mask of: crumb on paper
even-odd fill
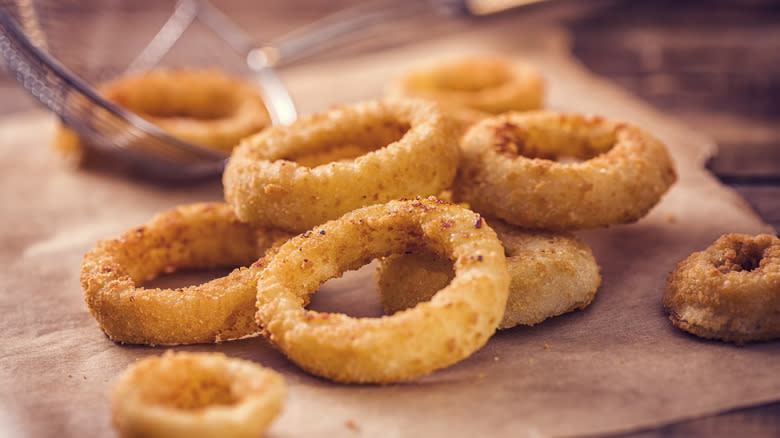
[[[544,345],[544,349],[547,350],[551,349],[550,348],[548,344],[546,342]]]
[[[68,373],[67,376],[68,378],[72,378],[72,374],[70,373]]]
[[[85,374],[83,377],[83,380],[87,380],[87,376]]]
[[[494,356],[494,361],[498,361],[500,358],[498,356]]]
[[[350,429],[353,430],[358,430],[358,427],[356,423],[352,420],[348,420],[345,422],[345,426]]]

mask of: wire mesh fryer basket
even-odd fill
[[[195,177],[216,174],[222,170],[226,156],[173,138],[145,120],[101,98],[91,86],[128,71],[148,68],[162,61],[188,65],[218,65],[222,69],[248,75],[257,86],[273,123],[289,123],[296,118],[295,106],[274,68],[352,42],[382,34],[383,25],[429,14],[439,17],[474,17],[545,0],[515,0],[498,2],[500,8],[482,10],[478,0],[367,0],[338,11],[264,44],[258,44],[229,18],[205,0],[180,0],[174,4],[170,2],[106,0],[67,1],[47,0],[0,0],[0,51],[10,69],[31,93],[92,144],[136,164],[142,172],[167,179],[189,180]],[[195,50],[170,50],[183,41],[186,34]]]
[[[186,180],[218,174],[224,166],[225,155],[173,138],[142,118],[103,99],[91,85],[114,78],[129,70],[149,67],[160,60],[172,65],[219,65],[221,69],[245,76],[250,73],[263,95],[266,105],[272,107],[278,103],[285,107],[285,122],[294,117],[294,108],[284,87],[271,68],[250,72],[243,58],[228,47],[225,41],[197,24],[190,27],[201,1],[135,3],[118,1],[59,1],[1,0],[0,5],[0,51],[8,68],[27,90],[87,140],[90,145],[113,154],[120,160],[130,162],[134,169],[150,176],[170,180]],[[155,35],[169,39],[158,45],[156,57],[139,61],[139,54],[149,54],[150,38]],[[170,50],[171,45],[188,44],[196,46],[201,50]],[[179,37],[189,27],[188,39]]]

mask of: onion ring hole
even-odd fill
[[[614,130],[585,131],[577,129],[553,131],[547,128],[541,129],[535,126],[522,127],[508,121],[495,128],[495,142],[493,146],[497,152],[511,158],[522,156],[531,159],[544,159],[564,163],[573,163],[586,161],[610,150],[618,142]]]
[[[215,266],[215,267],[199,269],[181,269],[171,270],[161,273],[142,282],[139,286],[144,288],[151,289],[155,288],[164,289],[173,289],[184,288],[201,284],[226,276],[240,266]]]
[[[434,86],[439,89],[457,91],[471,92],[491,88],[498,87],[507,83],[512,79],[512,75],[507,66],[501,63],[494,62],[492,63],[483,63],[480,69],[475,69],[466,71],[465,66],[453,64],[449,69],[442,68],[438,72],[438,76],[432,79],[434,83],[428,86]],[[416,79],[420,83],[425,82],[426,78],[419,75]]]
[[[216,405],[229,406],[237,404],[240,400],[239,395],[234,392],[234,387],[224,374],[192,367],[189,373],[183,373],[176,369],[172,369],[164,375],[165,385],[145,385],[139,388],[141,392],[140,397],[142,401],[152,404],[158,404],[182,410],[196,411],[207,407]]]
[[[713,263],[719,271],[723,273],[744,271],[749,272],[759,268],[761,261],[765,256],[764,252],[770,247],[770,242],[762,242],[763,244],[752,240],[750,241],[734,241],[734,251],[727,254],[723,257],[713,260]]]
[[[344,161],[349,161],[367,153],[380,149],[392,143],[400,140],[412,127],[408,124],[399,122],[390,118],[388,118],[377,125],[367,125],[366,129],[348,131],[340,138],[335,137],[329,138],[315,150],[300,150],[293,154],[285,156],[284,160],[296,162],[301,165],[312,168],[333,162]]]
[[[115,87],[108,87],[107,95],[115,103],[143,117],[174,119],[214,120],[233,116],[241,107],[242,102],[246,97],[236,90],[237,82],[231,78],[218,76],[215,72],[181,72],[167,73],[172,76],[167,79],[164,72],[151,72],[144,79],[151,81],[151,86]],[[177,80],[176,75],[191,74],[192,78],[181,76],[177,78],[182,81],[209,80],[195,92],[183,91],[184,83],[176,86],[170,82],[168,87],[162,86],[163,80],[172,81]],[[130,78],[128,82],[137,86],[142,79]]]
[[[379,296],[374,279],[376,268],[376,263],[370,263],[358,269],[345,272],[342,277],[330,279],[321,284],[319,288],[310,298],[310,302],[305,308],[312,311],[327,313],[339,313],[358,318],[377,318],[386,315],[379,300]]]

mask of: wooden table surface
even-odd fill
[[[780,87],[780,2],[769,0],[744,1],[734,0],[697,1],[693,0],[616,1],[567,23],[574,36],[574,54],[595,73],[609,78],[661,109],[712,138],[718,144],[718,153],[707,165],[722,182],[739,192],[765,221],[780,231]],[[773,403],[672,425],[655,430],[622,435],[627,438],[645,438],[667,436],[780,436],[780,403]]]
[[[719,154],[710,161],[709,167],[723,182],[737,190],[766,222],[780,230],[780,31],[780,3],[772,0],[723,0],[591,1],[587,9],[573,1],[560,0],[532,6],[509,14],[532,14],[568,29],[573,37],[573,53],[591,70],[614,81],[662,110],[714,139],[719,147]],[[622,436],[627,437],[688,436],[777,436],[780,432],[780,401]],[[264,15],[252,14],[259,37],[273,37],[356,1],[341,0],[332,2],[272,0],[263,3]],[[0,116],[39,107],[5,71],[0,71]],[[146,1],[123,6],[130,16],[144,13],[144,8],[159,8],[158,3]],[[237,1],[214,1],[223,9],[240,11],[248,6]],[[83,3],[73,8],[73,15],[90,10]],[[241,24],[246,18],[239,13],[231,15]],[[68,41],[57,41],[67,46]]]

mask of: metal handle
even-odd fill
[[[199,18],[221,36],[237,52],[246,57],[250,68],[257,69],[277,66],[293,62],[343,44],[345,40],[354,41],[371,34],[373,26],[412,17],[421,13],[433,11],[444,13],[453,13],[462,9],[460,1],[444,0],[433,0],[414,2],[400,2],[393,0],[371,0],[336,12],[264,44],[258,44],[221,12],[205,0],[191,0],[197,2],[200,9]]]

